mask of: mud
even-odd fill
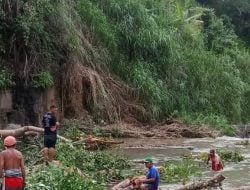
[[[179,121],[173,121],[172,123],[166,124],[167,123],[155,125],[137,126],[133,124],[123,123],[114,124],[101,127],[101,130],[105,131],[105,132],[113,134],[116,133],[120,136],[118,137],[135,138],[141,138],[145,137],[162,138],[198,138],[209,137],[214,138],[219,135],[218,134],[217,132],[205,127],[200,128],[196,127],[190,127]]]

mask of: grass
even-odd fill
[[[166,162],[160,170],[162,180],[167,183],[174,183],[181,182],[184,184],[189,181],[195,177],[201,176],[201,172],[197,163],[191,159],[183,159],[183,160],[175,162]]]
[[[197,113],[192,114],[188,114],[184,113],[181,118],[184,122],[185,123],[190,125],[201,126],[201,127],[203,126],[210,127],[211,129],[219,131],[220,134],[223,135],[231,136],[235,136],[236,132],[236,129],[233,127],[232,126],[225,117],[214,114],[208,114],[208,115]]]
[[[235,150],[227,150],[221,149],[223,150],[219,150],[217,151],[224,163],[225,162],[233,162],[237,163],[242,161],[246,159],[245,158],[240,152],[241,151]]]

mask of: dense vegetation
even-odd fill
[[[200,3],[203,5],[208,6],[212,8],[216,11],[216,15],[220,16],[232,23],[236,32],[239,36],[241,38],[249,45],[250,43],[250,23],[249,25],[250,17],[250,2],[247,0],[240,0],[236,1],[232,0],[225,0],[221,1],[213,0],[198,0],[196,1]]]
[[[22,0],[17,3],[9,4],[9,1],[1,0],[2,6],[0,10],[0,59],[1,65],[0,88],[4,89],[10,86],[30,86],[36,88],[46,88],[53,85],[58,79],[70,81],[64,75],[69,67],[74,65],[74,62],[80,62],[84,65],[99,72],[111,73],[134,89],[139,97],[139,101],[149,113],[151,121],[156,121],[171,115],[180,117],[203,118],[204,121],[217,119],[226,123],[232,123],[247,122],[250,114],[249,89],[250,77],[250,57],[248,49],[243,41],[247,38],[245,31],[247,26],[239,32],[233,24],[238,23],[233,13],[217,6],[213,9],[202,7],[193,0],[179,1],[159,0],[155,1],[149,0],[132,0],[128,1],[120,0],[82,0],[70,1],[66,0],[42,1],[36,0],[30,1]],[[101,117],[100,111],[108,104],[99,104],[94,101],[91,112]],[[234,1],[220,1],[228,4],[228,7],[234,7]],[[207,4],[215,6],[213,2],[207,1]],[[221,14],[228,14],[227,18]],[[245,20],[246,26],[249,20]],[[233,22],[229,21],[231,16]]]
[[[62,190],[73,189],[80,190],[84,189],[89,190],[102,190],[107,189],[108,183],[119,180],[123,179],[125,177],[124,170],[130,168],[130,162],[124,157],[115,155],[111,152],[100,151],[94,152],[90,152],[83,149],[83,147],[73,147],[66,144],[60,143],[59,146],[57,159],[60,160],[60,165],[52,165],[54,164],[48,166],[40,165],[30,168],[30,172],[28,175],[28,182],[27,189],[41,189],[45,190],[47,189],[56,190],[54,189]]]
[[[34,138],[28,137],[24,137],[18,141],[17,148],[19,150],[23,153],[25,160],[27,175],[27,184],[26,189],[31,190],[66,190],[70,189],[81,190],[101,190],[108,189],[108,185],[113,182],[116,182],[125,178],[133,174],[129,171],[132,166],[132,162],[130,161],[124,156],[120,154],[115,154],[113,150],[102,150],[90,151],[86,150],[83,142],[79,143],[68,143],[58,140],[57,148],[56,161],[52,164],[47,165],[43,163],[42,150],[43,136]],[[76,127],[66,123],[62,127],[63,129],[60,134],[75,142],[79,142],[79,137],[84,137],[88,136]],[[2,149],[4,147],[0,144]]]
[[[248,0],[126,0],[22,0],[16,1],[0,0],[0,90],[27,88],[44,89],[58,84],[60,93],[67,101],[63,102],[65,107],[75,101],[75,105],[81,105],[80,100],[84,97],[76,98],[77,92],[91,88],[93,98],[85,97],[85,108],[93,114],[97,120],[106,119],[119,119],[119,113],[123,111],[126,106],[119,106],[124,102],[118,101],[116,105],[113,100],[122,96],[129,89],[133,89],[132,95],[139,103],[132,108],[144,107],[148,116],[142,118],[148,121],[158,121],[170,116],[183,118],[186,122],[198,124],[206,123],[217,128],[227,127],[231,123],[249,122],[250,108],[250,97],[249,10]],[[67,144],[60,144],[58,158],[63,165],[59,167],[38,166],[40,156],[34,158],[35,152],[39,155],[40,146],[35,151],[34,146],[26,147],[25,157],[30,169],[28,176],[28,189],[104,189],[109,181],[124,178],[123,169],[129,167],[130,163],[125,159],[119,156],[114,156],[108,152],[89,152],[80,147],[73,147]],[[165,176],[165,181],[175,181],[180,178],[185,181],[192,175],[189,171],[197,174],[196,166],[190,163],[190,169],[186,164],[178,166],[166,164],[166,174],[171,173],[174,177]],[[225,158],[242,160],[235,154],[225,153]],[[71,114],[83,112],[75,110],[76,106],[70,109]],[[113,81],[122,81],[128,86],[117,84]],[[86,85],[84,89],[80,84],[87,82],[93,86]],[[131,115],[136,114],[136,109],[130,109]],[[118,90],[108,90],[113,84]],[[105,80],[104,75],[109,77],[113,76],[112,80]],[[84,181],[78,171],[85,175]],[[135,103],[128,99],[129,105]],[[113,109],[114,104],[120,109]],[[106,111],[109,116],[104,118]],[[85,75],[81,79],[78,75]]]

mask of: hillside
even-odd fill
[[[40,93],[51,87],[56,89],[56,102],[61,107],[64,116],[76,118],[86,111],[92,115],[97,122],[104,120],[111,122],[132,117],[141,122],[155,122],[163,120],[169,117],[177,117],[189,121],[199,118],[200,122],[213,123],[215,119],[221,123],[235,123],[248,122],[250,109],[249,100],[249,59],[249,51],[243,40],[236,35],[233,25],[226,19],[216,14],[215,10],[199,6],[195,1],[173,1],[163,0],[159,1],[141,0],[124,1],[120,0],[77,0],[72,2],[67,0],[49,1],[14,1],[2,0],[2,7],[0,14],[0,59],[1,63],[0,86],[2,90],[9,89],[14,93],[13,106],[17,110],[24,110],[26,118],[33,111],[30,107],[30,99],[35,99],[34,91]],[[26,120],[26,124],[36,124],[38,119]],[[23,94],[30,94],[26,98]]]
[[[250,107],[250,95],[249,10],[250,4],[245,0],[116,0],[0,0],[0,127],[2,128],[9,123],[40,126],[42,116],[50,104],[56,104],[60,109],[60,123],[65,118],[70,120],[64,120],[59,134],[69,139],[66,143],[60,140],[57,145],[56,163],[44,166],[41,153],[43,138],[39,137],[23,137],[18,140],[18,148],[24,155],[27,167],[27,189],[103,190],[124,179],[142,173],[128,159],[111,151],[87,151],[83,139],[93,138],[88,133],[112,143],[103,137],[107,131],[110,136],[123,137],[143,138],[148,137],[159,138],[159,142],[167,137],[179,138],[184,137],[215,137],[213,133],[205,127],[209,126],[228,135],[234,135],[231,125],[236,125],[249,123]],[[184,145],[185,151],[194,148]],[[193,124],[197,128],[189,128]]]

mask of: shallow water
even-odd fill
[[[221,137],[214,139],[210,138],[194,139],[156,139],[152,138],[134,139],[123,139],[124,143],[121,147],[121,152],[128,156],[131,160],[141,160],[148,156],[153,156],[155,162],[158,167],[165,161],[170,160],[179,160],[184,155],[182,154],[208,152],[212,148],[226,148],[232,150],[237,149],[244,155],[246,159],[239,163],[226,163],[223,174],[226,178],[223,183],[224,189],[229,190],[234,187],[245,186],[250,185],[250,145],[247,146],[237,145],[235,144],[243,140],[250,140],[246,139],[227,137]],[[211,176],[211,172],[207,169],[203,168],[202,171],[202,178],[206,178]],[[165,189],[173,187],[173,185],[165,184],[161,186]],[[144,164],[138,164],[138,167],[144,168]]]

